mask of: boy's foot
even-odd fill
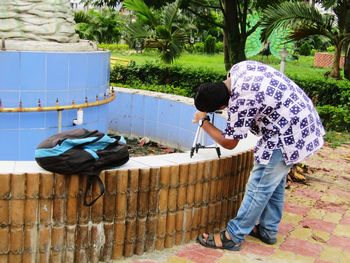
[[[260,233],[259,229],[260,225],[256,225],[253,229],[249,235],[251,236],[259,239],[263,242],[267,244],[272,245],[276,243],[277,241],[277,239],[275,238],[270,239],[270,238],[263,237]]]
[[[236,251],[240,250],[240,244],[236,244],[235,242],[230,239],[226,237],[225,233],[226,231],[225,230],[217,234],[208,234],[204,233],[202,234],[197,237],[197,241],[202,245],[206,247],[217,249],[224,249],[232,251]]]

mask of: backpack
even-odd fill
[[[105,169],[116,167],[125,164],[129,159],[128,146],[122,141],[121,136],[114,136],[105,134],[96,130],[91,131],[86,129],[74,129],[53,135],[40,143],[35,151],[35,159],[39,166],[46,170],[56,173],[67,175],[78,174],[78,175],[87,176],[87,181],[86,190],[84,196],[84,205],[90,206],[97,201],[97,199],[103,195],[105,188],[99,176],[100,172]],[[92,190],[92,186],[96,181],[99,185],[100,193],[95,199],[88,203],[86,200],[88,192]]]

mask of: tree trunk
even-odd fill
[[[228,40],[227,32],[228,31],[224,30],[223,42],[224,56],[224,62],[226,71],[228,71],[230,69],[231,65],[230,58],[230,54]]]
[[[346,54],[345,55],[344,72],[344,77],[349,80],[350,80],[350,42],[348,42],[346,46],[347,46]]]
[[[224,0],[224,9],[225,13],[224,18],[224,32],[225,40],[227,43],[227,47],[224,51],[225,61],[225,68],[228,70],[232,65],[242,61],[246,59],[245,53],[245,49],[246,37],[242,35],[242,29],[239,28],[239,10],[238,6],[240,5],[240,1],[234,0]]]
[[[340,79],[340,63],[341,49],[338,43],[336,46],[335,44],[335,49],[332,68],[330,75],[332,78],[336,79]]]

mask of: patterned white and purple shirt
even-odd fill
[[[256,61],[246,61],[235,64],[230,70],[231,84],[231,93],[228,105],[228,116],[226,129],[223,133],[225,138],[242,139],[246,137],[249,130],[256,135],[261,137],[255,147],[254,152],[255,160],[261,164],[267,164],[272,154],[273,150],[278,148],[282,151],[286,165],[299,162],[323,146],[324,141],[323,136],[325,132],[318,114],[315,109],[311,100],[295,83],[280,72],[271,67]]]

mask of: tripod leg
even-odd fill
[[[216,151],[218,156],[219,159],[221,155],[220,147],[216,147]]]
[[[198,126],[194,140],[190,153],[190,158],[192,158],[194,153],[195,149],[197,149],[196,152],[198,152],[197,143],[201,130],[201,128],[202,127]]]

